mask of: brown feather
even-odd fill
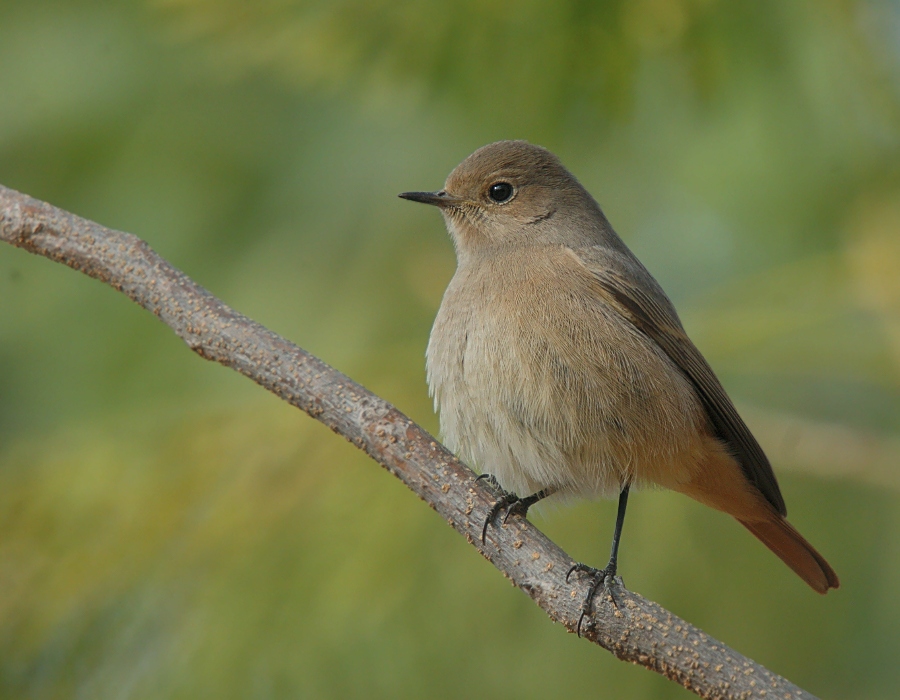
[[[760,521],[739,521],[816,591],[823,595],[831,588],[838,588],[840,584],[836,574],[827,562],[783,517],[773,512],[768,520]]]
[[[607,270],[592,270],[605,294],[636,327],[656,342],[694,385],[717,435],[724,441],[739,464],[746,478],[755,485],[777,512],[786,516],[786,507],[772,468],[762,449],[740,416],[710,366],[687,336],[670,305],[663,305],[625,278]]]
[[[718,449],[711,445],[706,459],[699,470],[689,482],[678,486],[677,490],[704,504],[733,516],[815,590],[823,595],[830,588],[839,588],[838,577],[824,558],[762,496],[755,488],[745,480],[737,463],[720,445]]]
[[[473,464],[489,469],[505,489],[525,493],[551,489],[560,495],[611,496],[629,485],[653,484],[676,490],[738,519],[819,592],[838,585],[837,577],[820,555],[784,520],[785,504],[770,463],[706,361],[687,336],[672,303],[655,280],[614,231],[595,200],[550,152],[522,141],[494,143],[475,152],[451,173],[440,193],[410,192],[403,197],[440,207],[457,251],[458,267],[441,304],[427,349],[428,379],[448,446]],[[498,184],[505,188],[501,200],[493,196]]]

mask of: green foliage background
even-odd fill
[[[794,524],[826,554],[841,576],[843,589],[820,599],[732,521],[671,493],[643,493],[632,499],[620,569],[627,584],[816,694],[834,698],[896,698],[900,681],[900,261],[900,5],[894,0],[630,0],[596,2],[207,0],[4,0],[0,5],[0,182],[107,225],[134,233],[235,308],[304,346],[437,431],[424,383],[423,354],[430,324],[455,262],[438,214],[395,198],[401,190],[438,188],[451,168],[478,146],[499,138],[525,138],[551,148],[598,198],[618,231],[669,291],[690,331],[774,457]],[[325,429],[228,370],[199,360],[154,318],[99,283],[11,248],[0,249],[0,696],[7,698],[556,697],[675,698],[688,692],[566,635],[401,485]],[[614,505],[586,503],[536,514],[539,525],[579,560],[604,562]]]

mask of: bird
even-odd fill
[[[501,494],[485,519],[481,538],[499,517],[526,516],[529,508],[546,497],[619,498],[609,563],[601,570],[576,562],[566,574],[587,575],[591,583],[582,605],[578,634],[599,586],[611,586],[617,574],[619,545],[630,489],[663,486],[734,517],[819,594],[840,586],[837,574],[815,548],[786,520],[786,506],[770,463],[706,360],[687,335],[675,309],[660,285],[619,237],[594,198],[549,150],[520,139],[492,143],[473,152],[449,174],[442,190],[403,192],[400,198],[436,206],[442,214],[455,249],[457,266],[437,312],[426,350],[426,374],[445,445],[498,486]]]

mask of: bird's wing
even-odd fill
[[[591,273],[597,285],[597,291],[629,322],[657,344],[693,384],[719,438],[725,442],[748,480],[754,484],[779,513],[786,516],[786,508],[775,476],[766,455],[740,416],[710,366],[686,334],[671,303],[657,283],[635,258],[594,248],[587,251],[572,251]]]

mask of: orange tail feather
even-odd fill
[[[836,574],[824,558],[781,516],[773,512],[772,518],[764,521],[746,521],[738,519],[747,529],[761,541],[817,592],[824,594],[831,588],[838,588],[840,584]]]
[[[720,448],[710,450],[707,458],[690,481],[674,485],[675,489],[707,505],[731,515],[761,541],[817,592],[824,594],[831,588],[839,588],[839,579],[828,563],[787,521],[763,495],[758,489],[749,482],[732,456]]]

